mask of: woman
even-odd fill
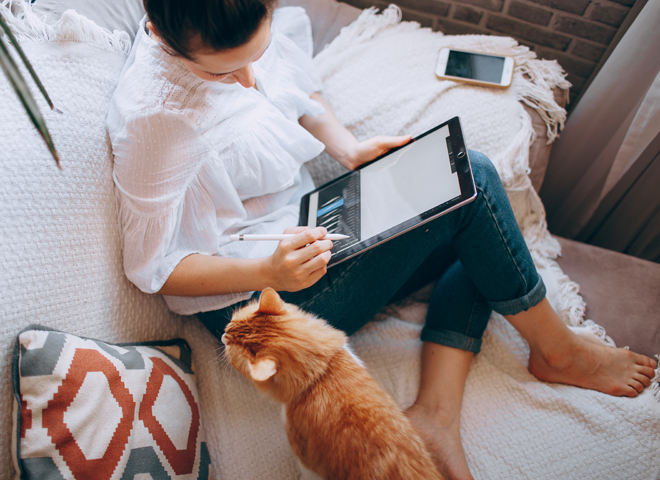
[[[312,312],[351,335],[387,303],[439,275],[423,333],[422,381],[416,402],[406,413],[437,459],[438,467],[449,478],[471,478],[459,434],[461,399],[471,359],[479,351],[481,338],[492,309],[504,315],[530,344],[529,370],[542,380],[580,386],[615,395],[635,396],[650,384],[656,362],[644,356],[583,341],[568,330],[545,298],[545,287],[535,269],[494,167],[482,154],[470,152],[479,196],[473,203],[327,270],[332,244],[323,228],[296,228],[300,197],[314,187],[303,163],[325,150],[349,170],[411,140],[409,136],[376,137],[360,143],[341,125],[319,93],[322,86],[311,65],[311,39],[307,19],[300,9],[274,10],[274,0],[144,0],[148,18],[142,25],[111,104],[107,122],[115,156],[115,172],[126,276],[145,292],[162,294],[173,312],[197,315],[214,335],[220,338],[233,310],[269,285],[279,291],[284,300]],[[230,233],[297,233],[276,245],[268,242],[229,242]]]

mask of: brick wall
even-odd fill
[[[360,8],[372,6],[384,8],[390,3],[396,3],[401,7],[404,20],[417,21],[423,26],[449,34],[490,34],[510,36],[534,50],[540,58],[557,60],[568,73],[568,79],[573,85],[570,92],[571,101],[577,97],[636,0],[399,0],[392,2],[385,0],[341,0]]]

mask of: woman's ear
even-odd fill
[[[277,372],[275,363],[272,359],[266,358],[257,360],[255,363],[249,363],[250,374],[254,380],[259,381],[263,381],[267,380],[273,376]]]
[[[146,21],[145,26],[151,37],[159,41],[164,45],[166,46],[168,45],[164,42],[151,21]]]
[[[149,30],[149,33],[152,33],[158,37],[160,36],[154,27],[154,26],[155,25],[148,20],[146,21],[148,22],[143,25],[148,28],[146,29]]]
[[[270,315],[279,315],[285,313],[284,303],[276,291],[268,286],[261,294],[259,302],[259,307],[256,313],[260,313]]]

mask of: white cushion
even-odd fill
[[[113,160],[105,127],[107,107],[130,46],[126,33],[112,34],[73,12],[65,13],[57,29],[43,25],[16,1],[14,12],[24,20],[9,19],[33,66],[62,115],[50,111],[36,90],[32,88],[61,157],[62,171],[58,170],[44,143],[36,131],[4,75],[0,75],[0,170],[0,295],[0,347],[3,357],[0,404],[0,477],[9,478],[11,427],[11,372],[9,361],[15,337],[22,328],[34,323],[109,342],[140,341],[184,337],[181,320],[167,309],[161,297],[144,295],[125,278],[122,267],[114,187],[112,179]]]
[[[134,38],[140,21],[145,14],[143,0],[36,0],[33,5],[33,11],[38,15],[44,17],[49,24],[55,24],[66,10],[72,9],[81,15],[90,19],[98,25],[111,31],[118,30],[128,33],[132,42]]]

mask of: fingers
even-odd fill
[[[330,260],[332,255],[329,250],[322,253],[311,258],[305,264],[306,269],[310,272],[310,274],[326,267]]]
[[[309,279],[309,286],[313,285],[324,276],[327,272],[327,266],[323,266],[322,268],[315,271],[310,274]]]
[[[294,237],[287,240],[284,240],[281,242],[283,246],[287,246],[293,249],[299,249],[313,243],[317,240],[321,239],[327,234],[327,230],[323,227],[315,227],[317,228],[308,229],[301,232]]]
[[[329,261],[330,251],[333,246],[333,242],[329,240],[318,240],[298,250],[300,257],[301,263],[305,263],[309,261],[322,255],[327,254],[328,257],[326,263]]]
[[[307,226],[297,226],[295,227],[288,227],[284,230],[283,234],[297,234],[309,229],[311,228]]]
[[[310,272],[310,277],[311,285],[315,283],[323,276],[327,273],[327,265],[330,260],[332,255],[330,251],[326,251],[307,262],[306,266]]]
[[[370,143],[375,147],[381,150],[389,150],[389,149],[407,144],[411,139],[411,135],[406,135],[402,136],[377,136],[370,139],[364,143]]]
[[[327,230],[322,227],[315,228],[305,228],[294,236],[281,241],[273,257],[272,265],[277,274],[282,290],[293,291],[298,291],[312,285],[326,273],[327,265],[331,258],[332,241],[321,239],[327,235]],[[286,233],[294,233],[290,231]]]
[[[412,138],[411,135],[402,135],[404,136],[389,137],[393,140],[391,140],[392,143],[392,147],[401,146],[406,144],[410,142]]]
[[[355,151],[351,154],[350,168],[354,169],[363,164],[374,159],[392,149],[406,144],[411,141],[411,135],[404,135],[402,136],[376,136],[368,139],[360,143],[355,147]]]
[[[302,265],[300,267],[295,275],[297,278],[295,287],[290,290],[292,291],[298,291],[308,287],[316,283],[321,277],[327,273],[327,265],[331,257],[331,251],[326,251],[313,257]]]

